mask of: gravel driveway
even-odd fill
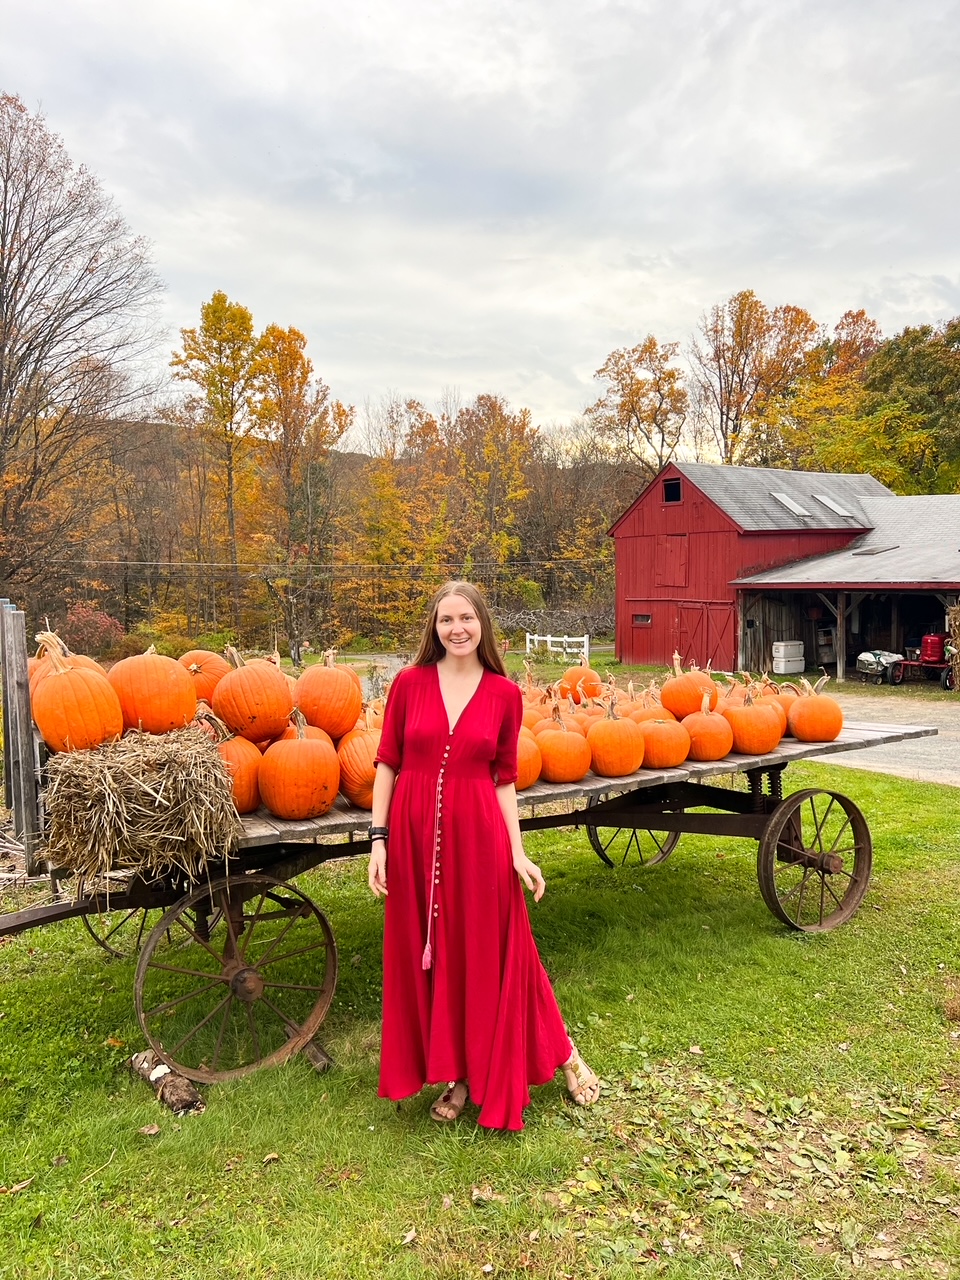
[[[928,781],[960,787],[960,702],[928,702],[918,698],[900,699],[894,694],[883,696],[844,695],[831,690],[843,707],[845,718],[852,722],[925,725],[937,727],[937,736],[856,751],[838,753],[829,757],[830,764],[890,774],[912,780]]]

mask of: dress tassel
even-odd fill
[[[428,941],[424,949],[422,957],[422,969],[426,971],[432,967],[432,944]]]

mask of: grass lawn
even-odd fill
[[[579,1046],[607,1083],[601,1104],[587,1111],[568,1105],[559,1083],[537,1089],[522,1135],[479,1132],[469,1109],[457,1125],[438,1127],[426,1114],[432,1092],[395,1106],[376,1097],[381,919],[358,860],[331,864],[297,882],[329,912],[339,945],[342,977],[321,1037],[338,1066],[321,1076],[302,1060],[204,1091],[209,1107],[201,1117],[175,1119],[122,1064],[143,1042],[132,1008],[133,961],[107,959],[74,921],[0,942],[0,1277],[244,1280],[295,1277],[613,1277],[835,1277],[854,1273],[949,1276],[960,1263],[960,871],[957,792],[865,773],[792,765],[791,787],[840,785],[868,814],[876,847],[875,883],[857,917],[835,933],[818,936],[789,933],[765,910],[756,887],[753,842],[685,837],[669,862],[654,869],[601,867],[582,833],[566,830],[528,835],[528,848],[547,873],[548,895],[531,913],[541,952]]]

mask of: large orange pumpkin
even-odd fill
[[[376,770],[375,761],[381,738],[381,729],[365,726],[350,730],[340,741],[337,750],[340,767],[340,789],[349,801],[359,808],[372,809],[373,787]]]
[[[537,735],[537,743],[542,759],[541,777],[546,781],[556,783],[570,783],[580,781],[590,769],[592,756],[589,745],[581,732],[569,729],[561,722],[557,727]]]
[[[270,664],[263,663],[245,665],[228,673],[219,681],[213,695],[213,710],[233,731],[255,743],[276,737],[286,729],[293,706],[293,695],[283,674]]]
[[[710,710],[710,700],[708,691],[704,691],[701,710],[685,717],[681,723],[690,736],[689,758],[696,761],[714,761],[724,758],[733,747],[733,731],[728,719],[719,712]]]
[[[282,819],[301,820],[318,817],[327,812],[334,804],[340,784],[340,770],[337,754],[332,745],[323,740],[305,737],[274,742],[263,755],[260,766],[259,783],[262,800],[271,813]]]
[[[843,727],[843,712],[837,700],[821,692],[828,678],[824,676],[813,687],[806,679],[801,680],[801,694],[789,709],[789,725],[792,735],[801,742],[828,742],[836,739]]]
[[[309,723],[324,730],[337,740],[354,727],[360,715],[363,700],[358,677],[345,667],[335,665],[332,651],[327,651],[324,663],[307,668],[298,680],[295,693],[296,703]]]
[[[644,751],[643,768],[673,768],[681,764],[688,757],[690,746],[690,736],[681,723],[675,720],[659,719],[661,720],[646,720],[637,726],[644,739]]]
[[[742,703],[725,706],[721,703],[721,713],[729,720],[733,733],[733,751],[739,754],[752,755],[763,755],[775,749],[782,737],[781,720],[775,708],[768,705],[769,699],[753,700],[752,694],[748,690]]]
[[[673,652],[674,674],[663,683],[660,694],[662,703],[679,720],[700,710],[704,691],[710,695],[710,708],[716,707],[719,696],[719,688],[707,673],[692,665],[686,673],[682,670],[680,653]]]
[[[125,728],[141,728],[147,733],[161,734],[186,726],[194,718],[197,708],[197,698],[192,675],[174,659],[158,654],[152,645],[146,653],[129,657],[116,663],[107,674],[107,678],[117,693],[122,708]]]
[[[631,719],[618,717],[612,707],[603,718],[594,720],[588,729],[586,737],[591,751],[592,771],[602,777],[622,777],[635,772],[639,769],[644,758],[644,736],[637,724]]]
[[[193,680],[197,699],[211,703],[213,692],[219,680],[231,670],[231,666],[221,654],[196,648],[182,655],[177,661],[189,672]]]
[[[123,716],[119,698],[104,674],[84,667],[72,667],[56,650],[50,650],[51,667],[48,676],[39,683],[34,691],[32,707],[34,719],[44,741],[51,750],[63,752],[94,747],[119,737],[123,730]]]

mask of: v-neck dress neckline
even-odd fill
[[[455,722],[451,725],[449,713],[443,694],[438,662],[434,667],[437,691],[448,729],[448,737],[452,737],[457,727],[477,695],[484,681],[487,671],[486,667],[482,667],[479,681],[465,704],[460,711]]]

